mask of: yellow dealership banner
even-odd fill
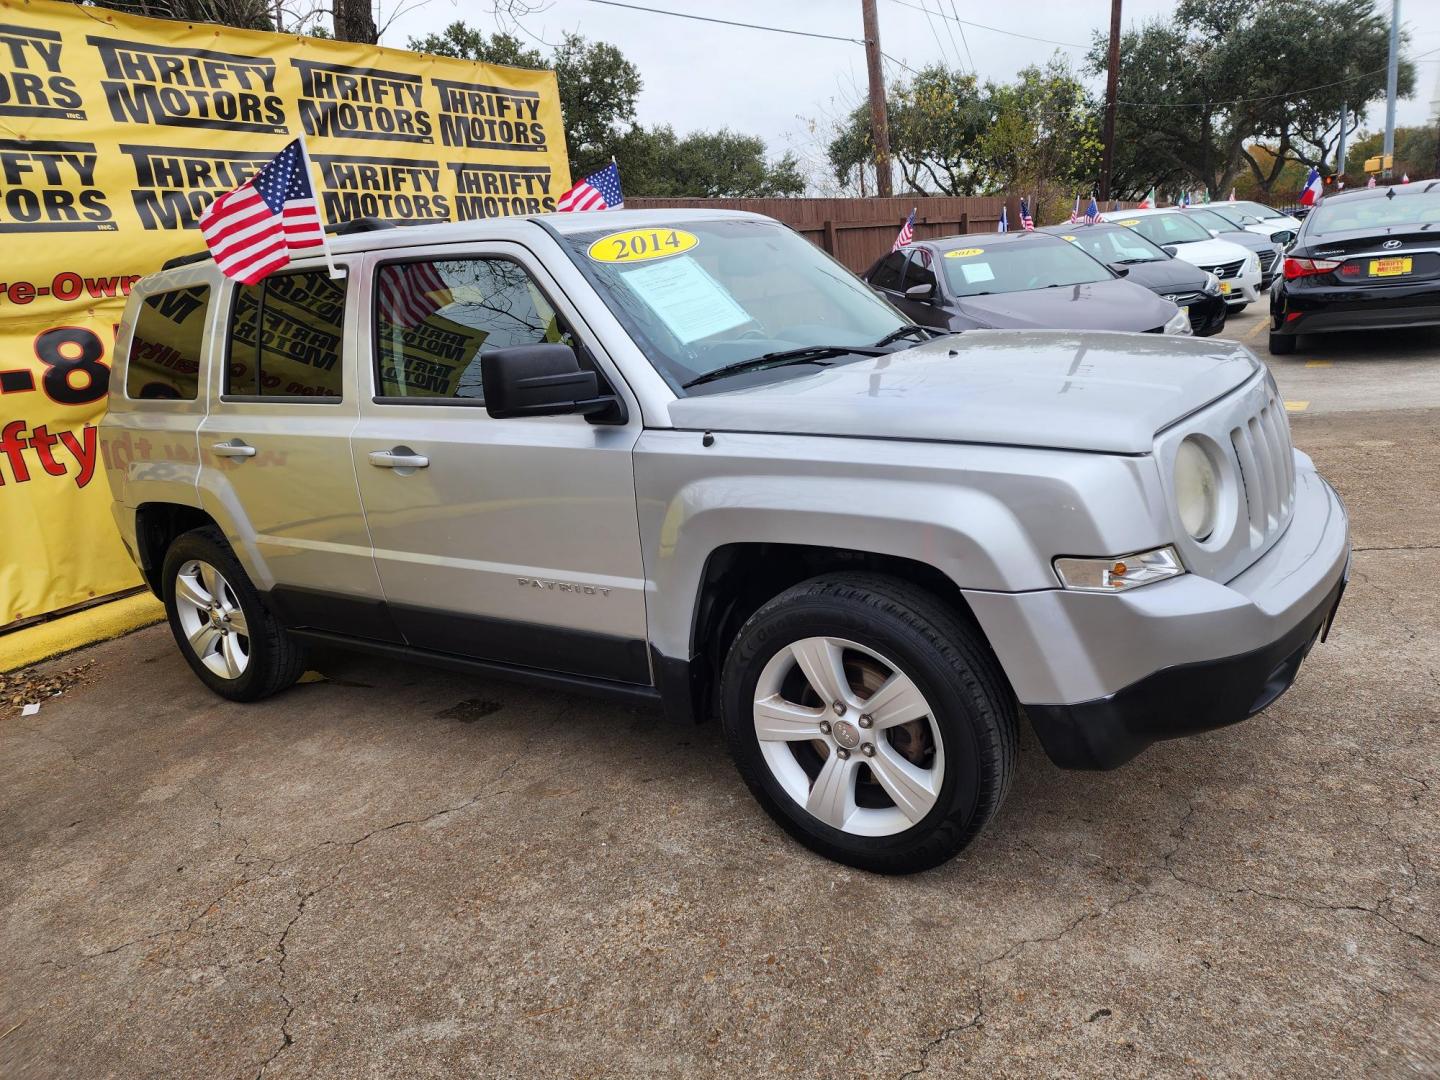
[[[326,222],[370,216],[410,222],[468,220],[549,211],[570,182],[555,75],[354,44],[143,18],[44,0],[0,0],[0,409],[0,626],[132,587],[139,580],[114,528],[95,427],[104,409],[116,326],[131,286],[172,256],[203,249],[197,218],[215,196],[242,183],[298,133],[307,137]],[[161,355],[165,343],[144,344]]]

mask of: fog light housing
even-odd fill
[[[1174,547],[1168,545],[1160,548],[1118,557],[1102,558],[1061,557],[1054,560],[1054,570],[1065,589],[1077,591],[1107,593],[1123,591],[1180,575],[1186,572]]]

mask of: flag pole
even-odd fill
[[[317,216],[321,223],[322,250],[331,280],[338,279],[344,276],[340,269],[335,265],[328,241],[327,225],[321,194],[320,186],[316,181],[316,175],[313,168],[304,131],[302,126],[298,139],[306,173],[315,196]]]

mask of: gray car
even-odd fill
[[[102,447],[121,536],[168,615],[183,658],[218,695],[252,702],[294,683],[314,642],[659,706],[674,721],[719,717],[733,761],[760,804],[798,840],[831,858],[883,873],[917,871],[953,856],[993,817],[1013,778],[1022,713],[1052,760],[1068,768],[1114,768],[1154,741],[1241,721],[1282,694],[1338,607],[1350,551],[1344,507],[1291,437],[1273,381],[1249,350],[1231,342],[1103,332],[979,331],[930,338],[822,252],[773,220],[720,211],[612,211],[361,231],[334,240],[337,279],[312,257],[249,287],[226,281],[208,259],[183,260],[137,285],[121,322]]]

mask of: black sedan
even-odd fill
[[[863,276],[877,292],[920,324],[948,331],[975,329],[1089,329],[1190,334],[1190,321],[1175,304],[1129,281],[1080,249],[1048,233],[1033,231],[966,235],[919,242],[879,259]]]
[[[1371,330],[1440,324],[1440,179],[1388,188],[1360,188],[1326,195],[1303,222],[1284,262],[1282,277],[1272,286],[1269,351],[1280,356],[1293,352],[1301,335],[1347,330]]]
[[[1227,241],[1255,252],[1260,265],[1261,277],[1259,285],[1260,290],[1268,290],[1280,270],[1283,259],[1283,249],[1281,245],[1269,238],[1244,229],[1228,220],[1223,214],[1208,207],[1199,206],[1186,209],[1187,215],[1209,231],[1213,237]]]
[[[1127,272],[1127,279],[1174,303],[1187,313],[1194,335],[1211,336],[1225,327],[1227,307],[1215,275],[1170,255],[1134,230],[1102,221],[1095,224],[1068,224],[1046,227],[1042,230],[1075,244],[1113,270]]]

